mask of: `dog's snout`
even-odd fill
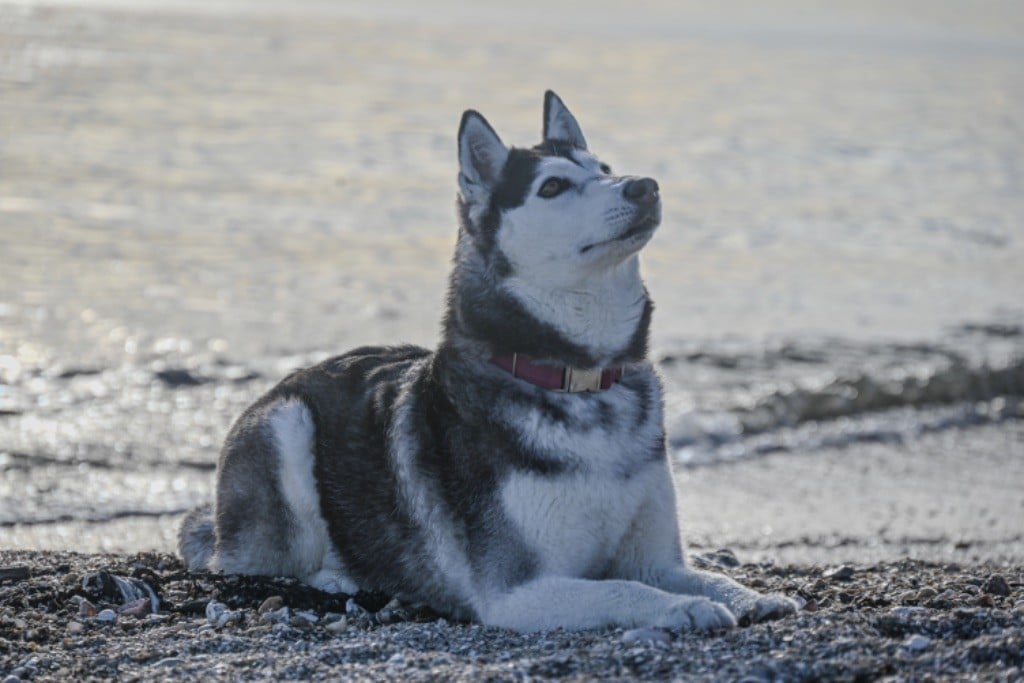
[[[643,205],[655,203],[659,198],[659,187],[656,181],[651,178],[630,179],[624,186],[623,191],[625,198],[635,203]]]

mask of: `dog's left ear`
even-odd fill
[[[555,141],[567,143],[576,148],[583,150],[587,149],[586,140],[576,119],[556,93],[548,89],[545,94],[544,107],[544,116],[543,139],[547,141]]]

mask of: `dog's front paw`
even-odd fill
[[[760,595],[739,617],[739,623],[745,625],[779,619],[796,613],[799,609],[799,604],[794,600],[781,594],[770,594],[768,595]]]
[[[689,629],[701,631],[711,631],[728,629],[736,626],[736,619],[730,611],[724,605],[702,597],[679,597],[673,602],[664,615],[655,621],[653,626],[671,629]]]

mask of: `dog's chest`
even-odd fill
[[[535,555],[542,573],[597,578],[607,569],[634,520],[639,507],[650,490],[650,475],[658,468],[649,467],[628,480],[597,473],[582,473],[554,476],[521,473],[510,476],[503,485],[501,495],[504,512],[527,546]]]
[[[538,457],[561,464],[564,468],[546,472],[518,470],[508,473],[501,485],[500,497],[505,515],[538,561],[541,572],[575,576],[597,576],[607,568],[634,519],[638,509],[654,488],[652,477],[659,476],[664,470],[660,404],[656,385],[641,388],[654,400],[638,401],[634,391],[614,390],[574,403],[572,397],[565,397],[564,414],[558,419],[552,413],[521,408],[520,415],[510,415],[518,423],[519,445]]]

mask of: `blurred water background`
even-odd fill
[[[0,2],[0,532],[2,546],[124,550],[169,546],[179,512],[210,498],[217,447],[238,411],[291,368],[366,342],[436,342],[454,236],[455,132],[463,108],[482,110],[508,144],[531,145],[540,139],[542,91],[553,87],[578,116],[592,148],[620,172],[656,176],[662,188],[665,222],[644,254],[647,283],[656,303],[652,353],[666,380],[670,447],[683,472],[775,454],[847,453],[891,462],[939,450],[948,455],[933,486],[947,486],[982,456],[996,458],[984,481],[994,504],[953,513],[1020,548],[1024,451],[1024,5],[1011,1],[679,2],[644,0],[606,10],[593,3],[258,2],[139,2]]]

